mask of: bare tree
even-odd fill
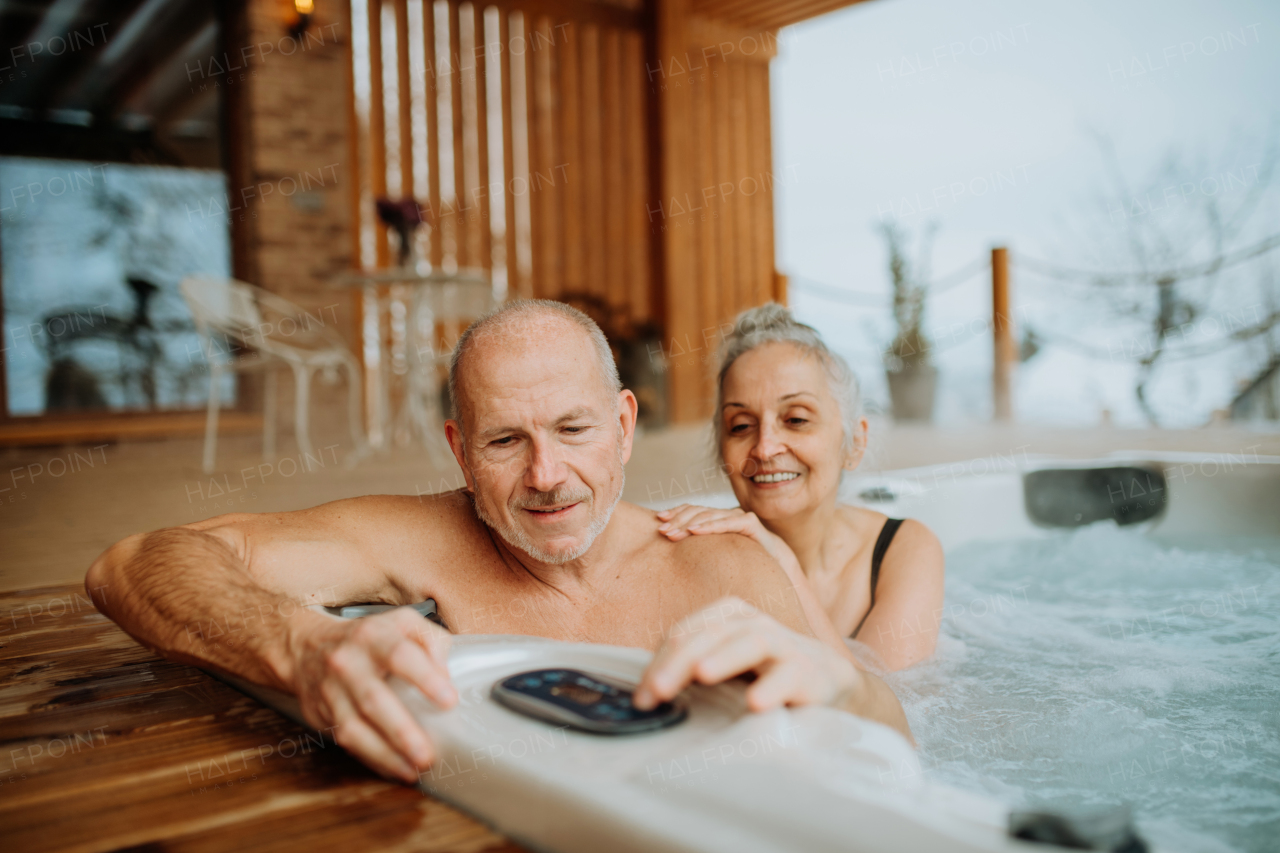
[[[1073,238],[1073,261],[1067,265],[1029,263],[1033,270],[1083,287],[1077,295],[1093,304],[1107,305],[1106,314],[1118,325],[1135,323],[1146,329],[1143,339],[1105,348],[1107,357],[1131,360],[1138,368],[1134,392],[1141,410],[1153,425],[1159,420],[1150,398],[1150,384],[1159,363],[1209,354],[1230,343],[1260,338],[1273,357],[1276,345],[1269,333],[1280,321],[1266,256],[1280,245],[1279,224],[1264,213],[1277,161],[1275,144],[1268,144],[1253,162],[1233,156],[1236,166],[1211,168],[1204,156],[1190,161],[1173,149],[1145,179],[1135,182],[1128,177],[1110,140],[1101,134],[1093,134],[1104,165],[1105,189],[1093,201],[1102,217]],[[1232,329],[1219,341],[1188,340],[1185,330],[1215,310],[1241,309],[1250,298],[1257,307],[1253,322]]]

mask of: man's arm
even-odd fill
[[[327,618],[300,605],[319,603],[331,605],[357,600],[390,601],[391,583],[377,570],[378,560],[360,530],[375,526],[370,520],[382,499],[359,498],[292,513],[230,514],[175,528],[130,536],[105,551],[90,568],[85,581],[91,587],[109,586],[112,591],[106,613],[143,644],[175,660],[217,667],[265,685],[288,688],[291,679],[284,644],[290,625],[325,624]]]
[[[944,605],[945,577],[945,555],[937,538],[924,524],[909,518],[901,527],[885,557],[876,592],[874,604],[856,638],[871,647],[890,671],[903,669],[931,656],[935,651]]]
[[[319,623],[324,617],[303,608],[295,597],[271,591],[256,580],[224,531],[214,533],[186,526],[130,536],[112,546],[92,564],[86,576],[86,587],[112,590],[100,609],[140,643],[169,659],[195,665],[213,667],[257,683],[292,691],[292,667],[285,651],[290,624]]]
[[[675,628],[648,668],[636,693],[636,705],[643,708],[672,698],[692,682],[715,684],[751,670],[760,676],[747,691],[748,706],[755,712],[787,705],[827,704],[892,727],[913,742],[906,715],[893,692],[881,679],[858,666],[847,646],[837,650],[814,637],[793,586],[777,562],[752,540],[733,534],[684,539],[682,546],[705,543],[686,555],[703,560],[702,572],[722,598],[685,619]]]
[[[395,565],[399,549],[416,546],[429,515],[415,514],[416,525],[395,526],[410,509],[402,498],[359,498],[295,513],[224,516],[187,526],[131,536],[108,549],[88,570],[86,587],[112,589],[104,611],[135,639],[171,659],[215,668],[298,695],[308,722],[319,729],[337,725],[337,740],[381,772],[411,781],[432,760],[430,741],[384,683],[390,673],[407,679],[440,705],[449,706],[456,697],[446,675],[447,635],[411,611],[396,611],[357,621],[344,621],[307,610],[302,604],[360,601],[406,603],[405,592],[384,566]]]
[[[648,709],[672,699],[691,683],[717,684],[750,671],[758,676],[746,692],[747,706],[755,713],[782,707],[825,704],[889,726],[914,742],[903,710],[891,690],[879,678],[854,666],[851,661],[817,639],[794,631],[736,597],[725,598],[679,622],[645,671],[633,696],[637,708]]]

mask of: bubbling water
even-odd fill
[[[1227,547],[1185,549],[1163,545],[1136,531],[1104,523],[1050,539],[965,545],[948,554],[946,611],[934,659],[888,678],[904,703],[930,780],[993,794],[1015,805],[1131,803],[1141,833],[1158,846],[1177,851],[1264,851],[1280,847],[1280,542],[1236,542]]]

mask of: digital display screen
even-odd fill
[[[632,691],[624,684],[615,684],[608,678],[570,669],[551,668],[518,673],[496,682],[489,693],[494,701],[512,711],[539,721],[598,735],[625,735],[657,730],[680,723],[687,718],[687,707],[681,702],[666,702],[649,711],[640,711],[632,705]]]
[[[590,705],[602,698],[602,693],[577,684],[556,685],[550,690],[551,694],[558,697],[564,697],[580,705]]]

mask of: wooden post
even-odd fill
[[[771,299],[781,305],[788,306],[789,290],[789,277],[785,274],[774,270],[773,277]]]
[[[692,348],[702,346],[702,328],[699,309],[698,255],[694,225],[669,213],[675,207],[685,214],[699,188],[693,169],[700,140],[691,120],[693,93],[683,78],[666,79],[664,70],[689,49],[690,0],[660,0],[655,5],[655,34],[652,54],[646,58],[646,76],[650,90],[656,89],[657,120],[652,144],[658,155],[659,197],[645,203],[649,229],[666,229],[661,238],[661,276],[664,339],[662,347],[668,358],[668,390],[672,420],[681,424],[706,418],[705,367]]]
[[[1017,357],[1017,351],[1011,306],[1008,258],[1008,250],[1004,247],[992,248],[991,259],[992,281],[992,322],[994,349],[993,372],[993,395],[995,420],[1003,422],[1013,421],[1012,393],[1012,376]]]

